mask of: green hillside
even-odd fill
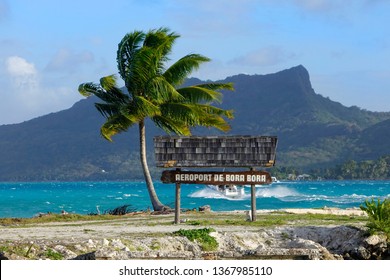
[[[308,71],[302,66],[297,66],[290,69],[267,75],[238,75],[227,78],[221,82],[234,82],[236,92],[225,92],[222,107],[235,110],[235,119],[231,121],[232,129],[228,134],[235,135],[277,135],[279,139],[277,154],[277,166],[292,166],[305,170],[320,167],[330,167],[347,160],[371,160],[383,155],[390,155],[390,147],[387,143],[390,135],[390,113],[371,112],[354,107],[347,107],[315,93],[312,87]],[[138,158],[138,132],[136,127],[121,135],[115,136],[113,143],[105,141],[99,134],[99,128],[105,119],[95,110],[93,103],[97,100],[90,98],[78,102],[71,108],[18,124],[0,126],[0,181],[19,180],[106,180],[143,178]],[[147,123],[148,146],[150,167],[154,166],[153,160],[152,137],[165,133]],[[195,135],[217,134],[216,131],[201,128],[193,130]],[[152,168],[154,179],[160,178],[161,170]],[[198,79],[189,79],[188,84],[199,83]]]

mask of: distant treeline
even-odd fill
[[[377,180],[390,179],[390,155],[386,156],[383,156],[375,160],[367,160],[361,161],[349,160],[334,167],[322,168],[314,169],[310,170],[304,178],[311,180],[316,180],[320,179],[329,180],[347,180],[360,179]],[[269,171],[279,179],[296,179],[302,172],[291,167],[276,167]]]

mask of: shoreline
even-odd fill
[[[366,216],[367,214],[357,207],[348,208],[328,207],[326,206],[321,208],[291,208],[269,209],[264,209],[256,210],[256,213],[260,214],[282,212],[294,214],[322,214],[343,215]],[[30,219],[53,214],[63,214],[61,213],[50,212],[46,213],[38,213],[33,216],[29,217],[15,217],[17,216],[0,217],[0,219]],[[250,209],[246,210],[229,210],[225,211],[223,210],[219,211],[211,210],[212,213],[219,213],[223,214],[230,213],[244,214],[251,210]],[[71,214],[84,216],[88,216],[88,214],[73,213],[64,212],[67,214]],[[140,211],[138,212],[131,212],[126,215],[129,215],[142,213],[146,213],[146,211]],[[182,213],[186,213],[183,210],[182,208]],[[185,210],[191,211],[189,208]]]
[[[114,219],[78,220],[69,220],[23,224],[0,225],[0,258],[14,259],[51,259],[56,256],[63,259],[228,259],[344,259],[364,242],[364,226],[367,221],[363,211],[355,208],[350,209],[327,208],[323,209],[299,209],[257,210],[258,218],[255,222],[247,221],[247,210],[225,211],[188,212],[182,213],[183,223],[174,224],[174,213],[134,213],[130,215],[124,215]],[[218,249],[214,251],[204,250],[198,240],[190,241],[187,237],[175,235],[175,232],[200,230],[207,228],[214,230],[209,235],[218,242]]]
[[[194,228],[194,225],[187,224],[187,222],[202,220],[210,221],[209,226],[226,231],[239,231],[243,230],[248,231],[257,230],[259,226],[248,221],[248,217],[250,210],[235,210],[233,211],[209,211],[201,212],[197,211],[181,212],[181,223],[174,225],[174,212],[165,213],[155,212],[137,212],[115,216],[115,219],[93,219],[89,220],[77,219],[78,218],[69,220],[64,216],[72,214],[53,214],[60,217],[55,221],[45,221],[39,222],[39,218],[50,217],[50,214],[39,217],[24,219],[37,219],[37,223],[29,223],[23,224],[19,218],[4,218],[16,221],[9,225],[4,224],[0,224],[0,242],[8,240],[29,239],[79,239],[92,238],[98,233],[102,238],[106,237],[111,238],[119,236],[122,234],[137,234],[144,232],[152,234],[157,233],[166,233],[185,228]],[[347,216],[352,218],[367,217],[367,214],[358,208],[350,208],[346,209],[334,208],[313,209],[295,208],[285,208],[287,209],[269,210],[257,210],[256,213],[259,217],[295,214],[300,215],[311,214],[315,214],[319,215],[317,220],[321,220],[321,215]],[[213,222],[226,218],[228,220],[231,218],[246,225],[227,225],[213,224]],[[289,226],[294,226],[299,223],[293,220],[289,221]],[[83,218],[89,215],[81,215]],[[62,221],[61,216],[65,217]]]

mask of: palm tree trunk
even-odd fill
[[[151,177],[147,162],[146,150],[146,146],[145,125],[143,120],[139,122],[139,126],[140,148],[140,158],[146,183],[149,195],[154,211],[160,211],[166,208],[168,208],[160,202],[155,191],[153,181]]]

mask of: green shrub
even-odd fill
[[[49,248],[47,252],[45,253],[46,257],[52,260],[61,260],[63,259],[63,255],[60,253],[53,250]]]
[[[215,238],[209,235],[210,232],[214,232],[215,230],[211,228],[205,228],[201,229],[195,229],[187,230],[181,229],[178,231],[174,232],[175,235],[183,236],[188,238],[191,241],[195,241],[199,242],[201,247],[203,251],[213,251],[217,249],[218,247],[218,243]]]
[[[369,220],[367,224],[370,233],[373,234],[379,232],[384,232],[390,238],[390,200],[385,199],[381,202],[378,198],[376,202],[373,198],[371,201],[366,200],[364,204],[360,206],[360,209],[367,213]]]

